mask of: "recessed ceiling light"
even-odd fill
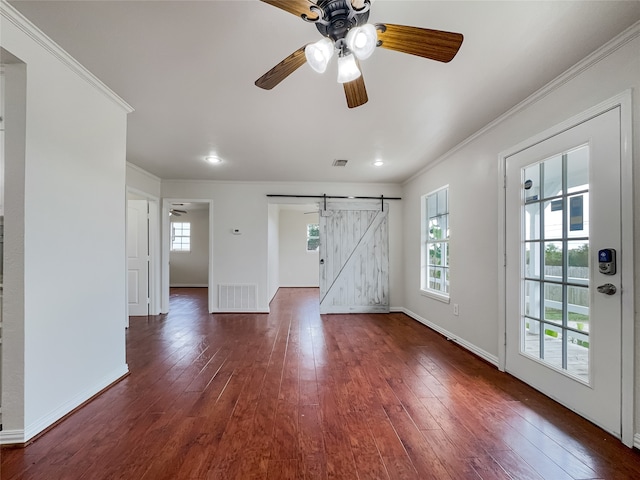
[[[208,156],[204,159],[209,163],[214,164],[218,164],[222,162],[222,160],[220,157],[211,155],[213,156]]]
[[[382,160],[378,159],[373,162],[373,166],[380,167],[384,165],[384,162]]]

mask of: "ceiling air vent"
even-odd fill
[[[335,161],[334,159],[333,166],[336,167],[345,167],[348,161],[349,160],[341,159],[336,159]]]

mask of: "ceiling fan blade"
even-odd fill
[[[172,212],[177,213],[175,212],[182,214],[187,214],[188,212],[184,210],[178,209],[171,209]]]
[[[358,107],[368,102],[368,97],[363,77],[363,75],[361,75],[356,79],[352,81],[344,83],[343,86],[347,100],[347,104],[349,108],[353,108]]]
[[[458,52],[463,40],[462,34],[401,25],[389,24],[375,24],[378,31],[378,39],[381,47],[388,49],[419,56],[430,59],[446,63],[452,60]]]
[[[307,0],[260,0],[266,3],[281,9],[299,17],[307,16],[310,20],[314,20],[319,17],[316,13],[312,12],[311,8],[316,6],[314,2]]]
[[[287,57],[266,73],[255,82],[255,85],[261,88],[269,90],[273,88],[286,78],[306,62],[305,49],[306,45],[297,50]]]

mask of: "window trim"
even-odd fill
[[[191,241],[192,237],[191,232],[191,222],[187,222],[183,221],[179,222],[175,221],[170,221],[170,233],[171,237],[170,248],[170,253],[190,253],[192,249],[192,245]],[[174,241],[176,237],[174,229],[174,224],[189,224],[189,236],[183,235],[179,235],[180,238],[189,238],[189,249],[178,249],[174,248]],[[183,230],[182,226],[180,230]]]
[[[449,292],[444,292],[429,288],[429,281],[428,274],[429,270],[428,237],[429,222],[428,215],[428,199],[443,190],[446,190],[447,196],[447,227],[450,232],[450,186],[447,184],[421,196],[421,230],[420,253],[421,257],[420,280],[420,291],[421,295],[449,304],[451,294],[449,285]],[[448,246],[450,243],[451,239],[450,234],[446,241]],[[446,266],[450,272],[450,261]],[[439,242],[430,242],[434,244]]]
[[[420,292],[421,295],[437,300],[444,303],[449,304],[450,302],[450,296],[449,294],[439,293],[437,291],[433,290],[428,290],[421,287]]]
[[[319,242],[320,238],[319,231],[319,223],[307,223],[306,226],[306,232],[305,249],[306,253],[316,254],[319,253]],[[309,233],[309,227],[313,225],[317,225],[318,227],[318,236],[310,236]],[[318,248],[311,250],[308,249],[310,239],[318,239]]]

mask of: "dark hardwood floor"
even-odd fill
[[[1,480],[20,479],[64,480],[259,479],[555,479],[640,479],[640,454],[576,415],[404,315],[363,314],[319,316],[317,289],[281,289],[272,303],[270,314],[206,314],[206,289],[174,289],[170,315],[133,318],[127,334],[127,354],[131,374],[24,449],[2,449]]]

